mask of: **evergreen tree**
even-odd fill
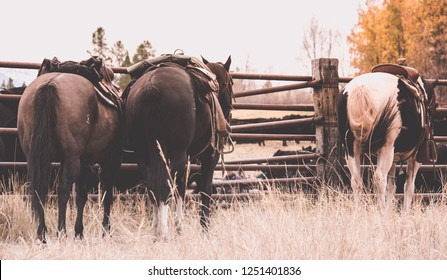
[[[138,46],[134,55],[132,61],[134,64],[141,61],[146,60],[146,59],[155,57],[155,50],[153,50],[151,43],[148,41],[146,40]]]
[[[107,45],[104,28],[100,27],[99,26],[93,34],[92,32],[92,43],[94,46],[93,51],[88,51],[89,54],[93,56],[98,56],[103,59],[104,62],[112,63],[112,59],[110,55],[110,51]]]
[[[118,82],[118,84],[122,91],[123,90],[124,90],[131,81],[130,75],[126,75],[120,75]],[[124,60],[121,65],[123,67],[128,67],[132,65],[128,52],[127,54],[124,59]]]
[[[8,81],[6,87],[6,89],[9,89],[14,88],[14,82],[12,78],[10,77],[9,76]]]
[[[155,55],[155,51],[152,47],[152,44],[146,40],[138,46],[135,53],[132,57],[132,61],[128,51],[121,40],[117,41],[111,48],[108,47],[106,39],[105,32],[104,28],[98,27],[92,35],[93,50],[88,52],[89,54],[101,57],[105,63],[111,65],[115,66],[128,67],[143,60],[154,57]],[[116,82],[123,91],[130,81],[129,75],[116,75]]]
[[[129,55],[128,51],[126,50],[124,45],[121,40],[118,40],[113,46],[111,50],[112,58],[112,64],[118,66],[124,66],[123,63],[125,60]]]

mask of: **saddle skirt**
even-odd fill
[[[380,64],[372,68],[371,72],[379,72],[388,73],[396,76],[400,78],[407,86],[419,101],[425,102],[428,98],[424,88],[423,83],[418,71],[414,68],[406,66],[395,64]]]
[[[137,63],[127,68],[127,71],[133,80],[139,79],[142,75],[159,67],[170,66],[177,66],[185,69],[192,77],[199,89],[203,90],[204,96],[212,92],[219,92],[219,85],[215,75],[208,68],[202,61],[194,57],[176,54],[163,54],[158,57],[147,59]]]
[[[433,139],[432,126],[428,109],[428,97],[424,87],[422,79],[416,69],[411,67],[395,64],[381,64],[374,67],[370,72],[381,72],[394,75],[398,77],[413,95],[416,101],[417,109],[420,114],[420,119],[423,132],[420,138],[419,143],[415,149],[414,153],[418,153],[416,155],[418,162],[425,163],[435,163],[437,159],[436,146]]]

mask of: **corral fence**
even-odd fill
[[[297,119],[277,121],[253,124],[233,125],[231,136],[233,140],[280,140],[315,141],[316,145],[316,152],[311,154],[284,156],[278,157],[242,159],[218,165],[216,170],[242,170],[247,171],[254,170],[258,171],[265,170],[286,170],[290,171],[302,169],[313,170],[315,175],[310,177],[271,179],[215,180],[214,185],[219,186],[232,186],[266,184],[287,182],[288,183],[310,183],[318,181],[330,184],[340,182],[340,176],[344,171],[340,139],[338,135],[336,107],[341,84],[349,82],[352,78],[338,76],[338,60],[329,58],[312,59],[312,76],[266,74],[232,73],[232,79],[284,81],[293,82],[289,84],[239,92],[235,93],[236,100],[241,97],[259,95],[308,88],[313,88],[313,104],[277,104],[235,103],[234,110],[273,110],[277,111],[314,112],[312,116]],[[254,130],[276,127],[299,126],[306,124],[315,124],[315,134],[281,134],[249,133]],[[41,64],[35,63],[0,61],[0,68],[38,69]],[[19,169],[26,169],[26,162],[0,162],[0,168]],[[0,94],[0,102],[19,102],[21,95]],[[17,128],[0,128],[0,135],[17,133]],[[421,170],[433,169],[442,170],[447,170],[447,165],[423,166]],[[122,170],[136,170],[136,163],[123,163]],[[314,159],[317,164],[311,165],[296,164],[298,161]],[[120,67],[113,67],[114,73],[127,74],[126,68]],[[447,136],[435,136],[436,142],[447,142]],[[447,108],[437,108],[436,114],[447,115]],[[447,80],[439,80],[438,86],[447,86]],[[191,171],[199,171],[199,166],[191,164]],[[58,164],[54,162],[53,166],[57,168]],[[288,161],[293,164],[283,164]]]

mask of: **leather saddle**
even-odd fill
[[[410,80],[414,83],[416,83],[420,76],[418,71],[414,68],[407,66],[395,64],[381,64],[376,66],[370,71],[373,72],[384,72],[403,77]]]
[[[158,57],[145,60],[135,64],[127,68],[127,72],[131,75],[132,80],[136,80],[146,73],[160,67],[173,66],[184,68],[191,76],[197,88],[201,93],[200,97],[207,96],[207,100],[210,100],[208,95],[212,92],[218,92],[219,88],[219,85],[215,75],[206,66],[206,65],[199,60],[193,57],[180,54],[163,54]]]
[[[118,87],[113,83],[114,75],[112,69],[104,65],[102,59],[93,55],[90,59],[79,62],[70,61],[60,62],[55,56],[52,60],[48,59],[44,59],[41,65],[37,76],[51,72],[70,73],[79,75],[89,80],[94,86],[100,100],[105,104],[116,108],[122,111],[122,101],[120,97],[120,93]]]

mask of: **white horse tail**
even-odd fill
[[[372,101],[367,87],[363,85],[359,85],[352,90],[349,94],[347,100],[347,116],[349,121],[349,125],[352,132],[355,138],[362,143],[367,142],[371,135],[379,112],[375,107]]]

